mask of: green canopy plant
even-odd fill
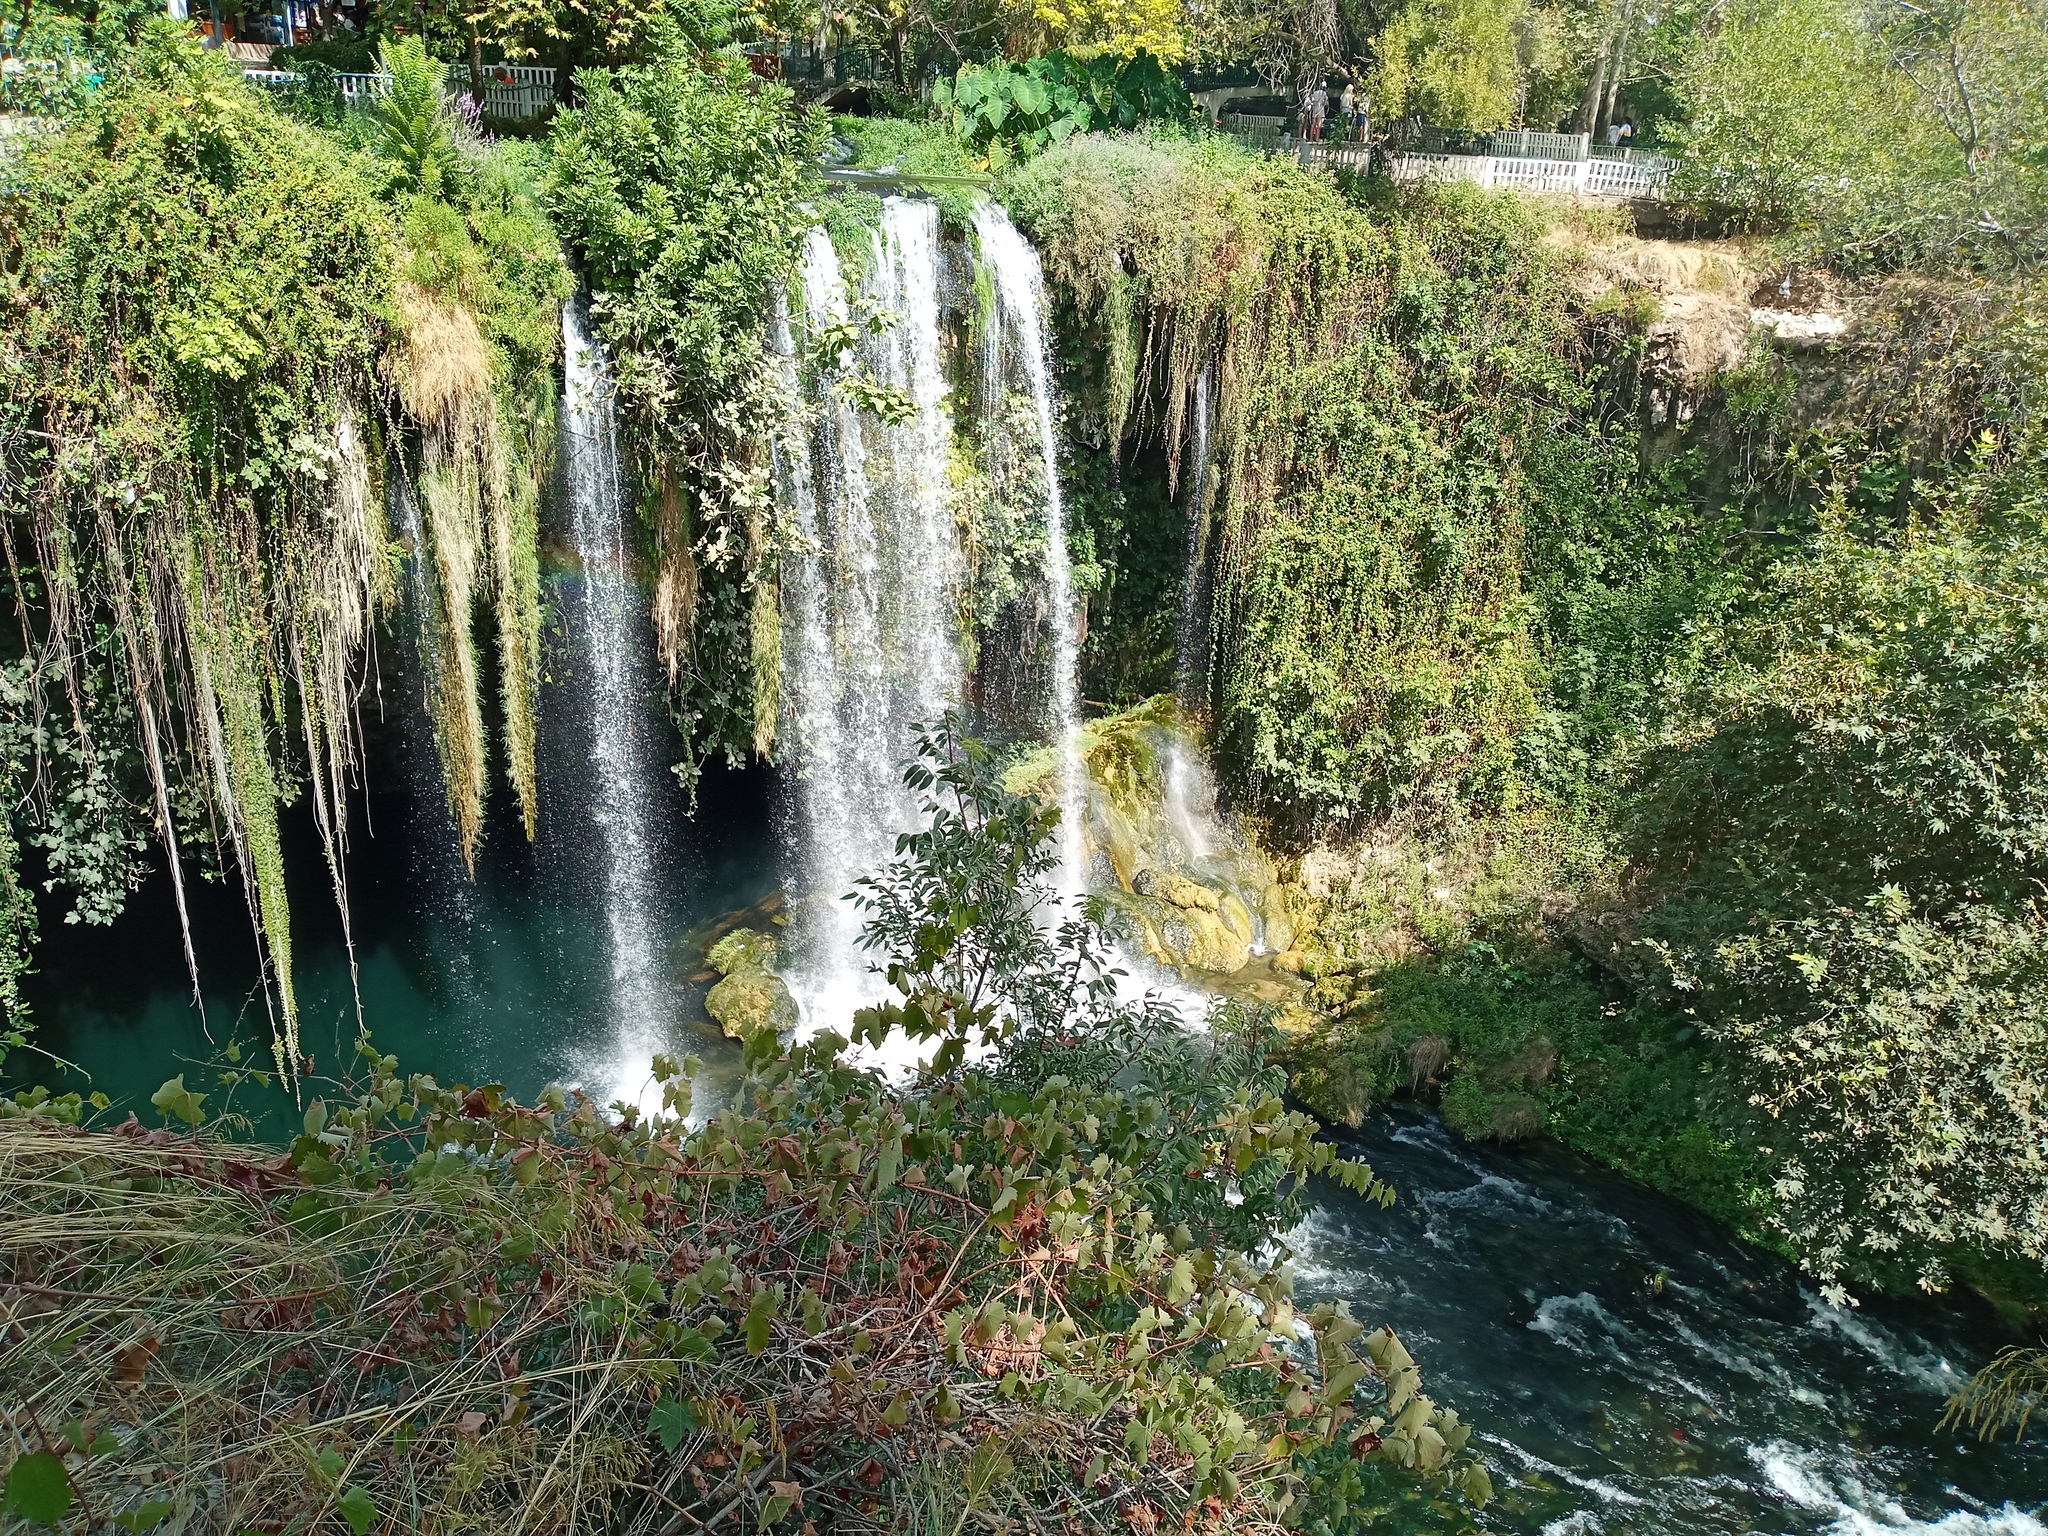
[[[145,832],[161,844],[181,913],[188,860],[238,871],[266,951],[276,1070],[291,1078],[301,1063],[280,810],[307,796],[346,929],[346,804],[359,770],[357,706],[371,624],[395,594],[382,487],[387,462],[419,463],[429,509],[421,553],[444,570],[445,626],[467,646],[473,597],[497,596],[512,774],[533,817],[531,748],[538,619],[534,508],[552,411],[550,305],[560,301],[562,264],[533,203],[495,172],[465,176],[457,214],[430,199],[396,215],[373,163],[279,111],[220,58],[159,23],[123,56],[80,113],[25,142],[9,162],[0,316],[6,404],[0,411],[0,527],[18,643],[0,683],[0,759],[27,791],[11,810],[86,921],[109,921],[138,877]],[[474,750],[443,753],[457,810],[481,807],[483,753],[472,664],[433,698],[438,730]],[[0,928],[25,941],[29,910],[10,874]]]
[[[437,196],[455,161],[455,148],[450,126],[452,115],[443,90],[445,66],[428,54],[418,37],[402,37],[385,42],[378,61],[391,82],[378,108],[376,149],[394,166],[400,188]]]
[[[765,346],[769,296],[789,282],[806,219],[798,211],[815,187],[824,120],[796,108],[786,87],[761,81],[736,61],[704,68],[674,35],[648,66],[582,76],[582,106],[555,117],[547,188],[551,210],[589,285],[597,328],[610,353],[649,535],[657,654],[696,752],[747,750],[756,739],[755,723],[778,684],[773,625],[752,623],[753,612],[776,613],[767,441],[786,404],[780,375]]]
[[[1001,163],[1013,156],[1026,156],[1081,133],[1132,129],[1141,123],[1186,124],[1194,122],[1196,111],[1184,85],[1149,52],[1142,50],[1127,58],[1104,53],[1082,58],[1059,50],[1014,64],[999,59],[985,65],[963,65],[951,80],[939,80],[932,99],[937,110],[949,114],[959,139]]]

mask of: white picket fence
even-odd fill
[[[1488,148],[1495,157],[1571,161],[1587,159],[1591,135],[1562,133],[1520,129],[1494,131],[1488,138]]]
[[[1281,119],[1248,118],[1226,113],[1222,120],[1223,132],[1247,147],[1263,153],[1289,157],[1306,168],[1328,169],[1346,165],[1364,173],[1370,166],[1371,148],[1365,144],[1335,140],[1309,141],[1298,139],[1278,131]]]
[[[554,101],[555,69],[531,66],[491,66],[486,69],[487,83],[482,108],[487,115],[523,121],[541,115]],[[389,90],[390,77],[384,74],[337,73],[334,77],[346,107],[367,110]],[[290,70],[244,69],[246,79],[270,89],[283,89],[300,83],[303,77]],[[444,86],[451,99],[469,95],[469,73],[465,66],[458,64],[448,68]]]
[[[1527,193],[1561,193],[1617,199],[1661,199],[1670,164],[1659,156],[1656,161],[1589,158],[1574,161],[1510,156],[1409,153],[1390,157],[1391,174],[1396,181],[1440,181],[1471,180],[1486,188],[1505,188]]]

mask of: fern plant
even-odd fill
[[[455,148],[443,85],[445,65],[428,54],[420,39],[408,37],[386,42],[380,56],[382,70],[391,82],[382,106],[377,146],[379,154],[393,164],[404,189],[437,196],[455,160]]]

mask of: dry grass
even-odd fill
[[[487,404],[490,387],[490,349],[468,309],[445,302],[415,284],[400,281],[396,289],[402,324],[385,358],[385,372],[397,388],[406,413],[426,431],[452,439],[463,435],[468,419]]]
[[[311,1188],[287,1155],[129,1125],[93,1132],[25,1116],[0,1120],[0,1415],[9,1443],[0,1463],[43,1449],[61,1454],[75,1490],[71,1528],[98,1530],[114,1515],[166,1520],[163,1531],[344,1532],[367,1507],[368,1531],[533,1533],[764,1530],[778,1493],[803,1495],[786,1524],[838,1532],[1089,1531],[1125,1517],[1171,1529],[1278,1534],[1264,1516],[1195,1499],[1184,1458],[1163,1457],[1140,1485],[1112,1476],[1091,1487],[1076,1473],[1094,1455],[1113,1456],[1122,1429],[1011,1400],[995,1378],[1036,1363],[1036,1342],[999,1329],[964,1374],[947,1364],[939,1307],[961,1254],[898,1222],[886,1248],[909,1283],[838,1302],[820,1334],[781,1319],[762,1351],[664,1357],[662,1333],[620,1323],[637,1312],[635,1261],[664,1276],[690,1268],[738,1233],[690,1190],[643,1226],[614,1203],[616,1163],[596,1144],[550,1145],[539,1155],[556,1167],[529,1186],[512,1177],[399,1175],[359,1189],[346,1177]],[[670,1392],[710,1415],[667,1450],[651,1431],[650,1408]],[[948,1381],[953,1408],[943,1415],[917,1406]],[[831,1295],[830,1265],[811,1277]]]

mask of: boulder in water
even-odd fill
[[[1196,969],[1220,973],[1235,973],[1249,962],[1249,934],[1241,936],[1212,909],[1180,909],[1190,937],[1182,963]]]
[[[770,969],[777,951],[774,938],[743,927],[726,934],[707,952],[707,962],[723,973],[723,979],[710,989],[705,1006],[729,1037],[741,1038],[765,1028],[778,1032],[795,1027],[798,1017],[796,1005],[783,980]]]
[[[1139,870],[1131,887],[1137,894],[1163,900],[1186,910],[1217,911],[1223,898],[1218,891],[1177,873],[1153,868]]]

